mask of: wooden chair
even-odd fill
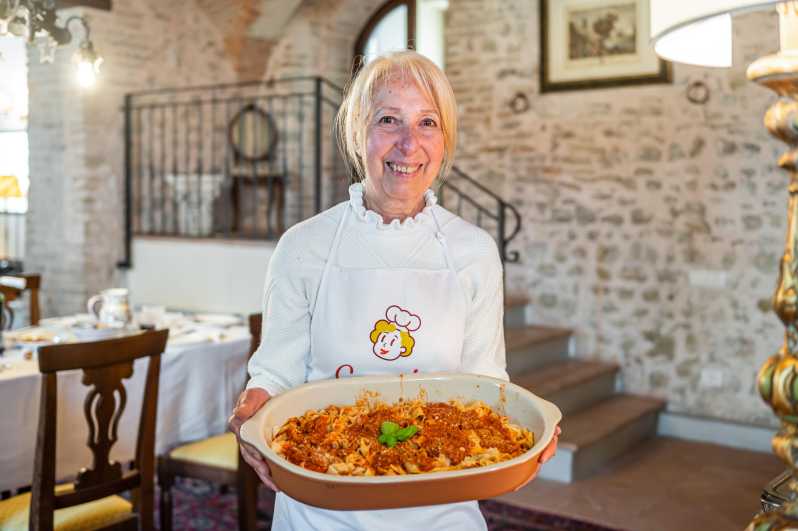
[[[160,362],[160,356],[166,345],[168,331],[164,330],[96,342],[64,344],[41,347],[38,353],[39,369],[42,374],[41,397],[32,486],[31,492],[0,501],[0,529],[30,529],[36,531],[48,531],[56,529],[73,529],[152,530],[154,523],[154,447]],[[92,468],[82,468],[73,484],[55,485],[56,449],[56,423],[58,403],[57,372],[83,369],[82,383],[92,387],[88,392],[82,408],[89,430],[88,445],[93,455]],[[121,464],[109,460],[110,451],[117,438],[118,421],[126,404],[127,396],[122,380],[132,376],[134,360],[149,356],[148,369],[139,423],[135,460],[132,470],[123,471]],[[116,495],[125,491],[132,491],[133,504]]]
[[[28,291],[30,294],[30,324],[34,326],[38,324],[40,319],[39,292],[41,277],[39,274],[15,274],[0,276],[0,292],[4,296],[5,306],[10,317],[7,321],[7,325],[3,328],[10,328],[13,323],[13,312],[8,305],[8,303],[23,296],[24,292]]]
[[[200,479],[222,485],[236,487],[238,500],[238,521],[240,530],[255,530],[257,519],[256,509],[257,503],[257,490],[260,482],[252,468],[242,459],[234,433],[228,432],[223,434],[185,444],[172,449],[168,454],[158,457],[158,482],[160,489],[160,531],[171,531],[173,502],[171,490],[177,477]],[[261,314],[253,314],[248,317],[251,336],[249,356],[253,354],[260,344],[261,330]]]

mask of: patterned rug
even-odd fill
[[[173,525],[175,530],[237,530],[236,499],[234,490],[220,490],[218,486],[195,480],[179,480],[173,490],[174,500]],[[480,501],[480,507],[486,519],[490,531],[614,531],[609,528],[560,516],[537,512],[491,500]],[[270,530],[274,499],[274,494],[262,487],[259,491],[258,513],[259,517],[258,530]]]

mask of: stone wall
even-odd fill
[[[625,390],[667,398],[670,411],[774,426],[773,416],[754,390],[754,376],[762,362],[779,348],[783,329],[768,305],[776,280],[785,227],[787,177],[774,164],[783,146],[768,136],[761,117],[775,96],[745,80],[745,66],[758,56],[777,49],[777,19],[771,14],[752,14],[735,19],[735,68],[712,70],[675,64],[673,84],[540,94],[539,4],[528,0],[451,0],[446,23],[446,65],[458,99],[461,123],[457,163],[466,172],[499,191],[523,212],[523,231],[513,247],[521,252],[521,263],[507,266],[508,290],[531,295],[535,322],[575,328],[577,336],[576,355],[620,363]],[[305,1],[273,53],[265,76],[322,75],[342,85],[347,79],[355,37],[380,1],[339,0],[334,2]],[[711,90],[706,105],[691,104],[684,95],[688,82],[702,80]],[[529,109],[516,114],[509,104],[518,93],[529,99]]]
[[[767,425],[774,424],[773,415],[754,391],[754,376],[764,359],[777,351],[783,337],[782,326],[767,304],[775,285],[785,229],[787,175],[774,166],[783,145],[769,137],[761,122],[765,110],[776,97],[745,79],[745,65],[778,47],[776,15],[758,14],[735,19],[735,67],[725,71],[674,65],[674,84],[540,94],[539,10],[533,1],[499,1],[452,2],[447,21],[447,72],[459,100],[462,135],[458,163],[468,173],[490,183],[522,211],[524,230],[515,246],[522,254],[522,264],[508,266],[508,289],[532,296],[535,321],[574,328],[577,332],[577,356],[620,362],[626,390],[667,398],[669,410]],[[706,105],[691,104],[684,93],[688,82],[702,80],[711,90]],[[529,99],[529,109],[516,114],[509,105],[517,93]]]
[[[115,266],[123,256],[123,221],[124,154],[122,105],[124,93],[146,89],[234,81],[237,76],[224,50],[224,37],[193,0],[174,5],[156,1],[115,0],[111,13],[89,9],[65,11],[60,17],[79,12],[89,16],[95,47],[105,60],[100,78],[93,90],[84,91],[77,87],[71,57],[75,45],[58,50],[55,64],[39,64],[37,49],[29,49],[30,120],[29,124],[31,189],[27,229],[26,269],[43,274],[42,304],[44,315],[64,314],[81,310],[87,297],[101,289],[124,283],[123,274]],[[80,29],[75,29],[77,40],[81,37]]]

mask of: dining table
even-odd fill
[[[156,328],[169,328],[170,334],[161,362],[155,448],[157,455],[166,452],[177,444],[225,432],[227,419],[247,378],[246,367],[250,345],[250,334],[242,316],[180,312],[164,312]],[[31,485],[37,433],[42,378],[38,368],[36,352],[41,345],[55,342],[92,340],[141,332],[134,319],[128,327],[92,338],[91,315],[80,314],[42,320],[39,326],[4,332],[5,349],[0,357],[0,493]],[[60,372],[58,378],[56,478],[71,478],[83,467],[91,466],[92,458],[87,444],[88,429],[83,410],[83,401],[89,389],[81,383],[82,370]],[[133,375],[124,381],[128,402],[119,420],[118,439],[111,452],[111,459],[121,463],[130,462],[134,456],[138,425],[148,360],[144,358],[135,361]]]

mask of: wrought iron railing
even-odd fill
[[[118,266],[130,268],[132,236],[168,236],[184,238],[276,239],[290,226],[344,199],[349,182],[348,169],[340,157],[332,126],[342,93],[340,88],[320,77],[302,77],[286,79],[172,89],[150,90],[124,96],[126,209],[125,256]],[[495,235],[504,262],[518,262],[520,253],[509,250],[510,241],[521,231],[521,217],[516,209],[486,187],[455,167],[440,189],[440,204]]]
[[[509,249],[510,242],[518,235],[521,229],[521,216],[517,209],[495,193],[455,166],[452,170],[449,177],[444,181],[439,191],[439,203],[462,217],[493,234],[498,244],[501,258],[504,263],[514,263],[520,261],[519,251]]]
[[[119,265],[130,268],[131,241],[134,235],[173,236],[184,238],[277,239],[286,228],[340,201],[345,195],[349,183],[345,164],[340,158],[332,132],[333,120],[343,92],[340,88],[320,77],[297,77],[277,80],[146,91],[126,95],[124,102],[125,131],[126,233],[126,255]]]

